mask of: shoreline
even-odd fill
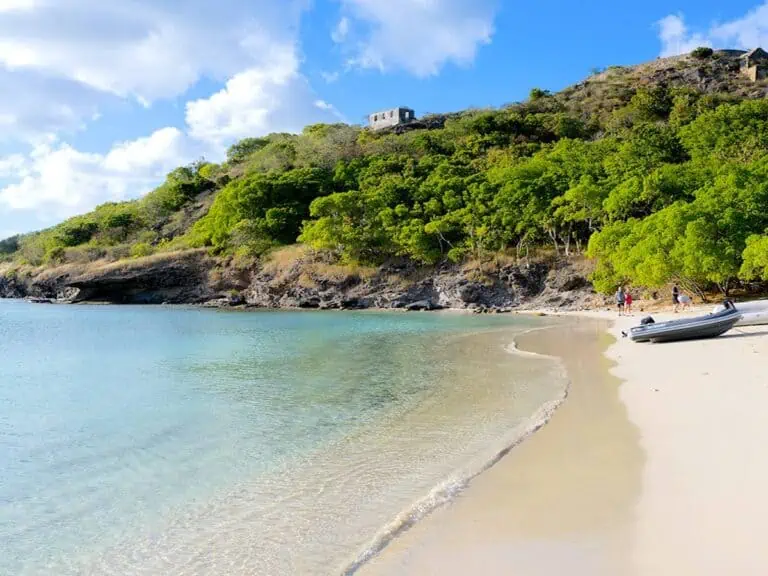
[[[500,463],[509,453],[532,437],[548,423],[557,411],[568,398],[571,383],[566,370],[558,356],[523,349],[518,346],[518,339],[530,334],[560,328],[569,324],[532,327],[514,335],[510,344],[504,347],[506,353],[516,356],[539,359],[554,362],[561,370],[566,383],[561,394],[543,403],[520,424],[510,431],[511,440],[480,466],[467,475],[457,479],[447,479],[437,485],[428,493],[384,527],[356,557],[339,571],[344,576],[363,573],[368,565],[391,545],[415,526],[451,503],[470,487],[473,481]],[[505,330],[500,328],[495,330],[483,330],[484,335]],[[459,308],[457,312],[466,312]],[[477,334],[465,335],[469,337]]]
[[[637,344],[621,337],[621,331],[637,324],[643,313],[619,317],[613,312],[556,312],[556,316],[603,322],[603,336],[614,340],[597,354],[581,360],[582,365],[601,363],[614,387],[612,394],[624,416],[591,441],[574,447],[580,460],[599,449],[605,435],[615,436],[620,429],[632,430],[634,453],[614,452],[622,467],[610,469],[610,460],[602,460],[603,493],[584,491],[586,475],[564,464],[573,455],[565,449],[570,437],[582,435],[593,425],[588,422],[555,431],[566,415],[572,415],[580,387],[578,383],[547,424],[470,484],[452,503],[437,510],[360,570],[361,576],[503,574],[513,571],[528,576],[555,576],[564,573],[588,576],[678,576],[683,573],[710,576],[732,573],[758,576],[765,573],[768,557],[761,534],[768,507],[768,467],[762,457],[768,438],[768,429],[759,407],[768,405],[768,379],[763,374],[768,351],[768,325],[737,328],[719,338],[666,344]],[[653,312],[658,322],[702,313],[702,310],[687,313]],[[559,466],[541,465],[552,457],[552,444],[559,446]],[[605,416],[592,402],[593,417]],[[630,490],[618,498],[617,486]]]
[[[326,312],[342,313],[359,312],[416,313],[444,314],[491,315],[513,316],[520,315],[542,317],[569,317],[602,318],[599,314],[604,314],[607,310],[573,309],[566,307],[549,309],[536,307],[530,308],[524,306],[497,308],[446,307],[418,309],[370,306],[363,308],[334,308],[286,306],[280,307],[266,307],[254,305],[212,305],[206,302],[200,303],[118,303],[106,301],[83,301],[73,302],[52,299],[14,298],[0,297],[0,301],[21,302],[29,304],[80,307],[94,306],[101,307],[136,307],[165,309],[170,308],[219,311],[228,312]]]
[[[567,370],[569,383],[562,400],[543,423],[504,452],[495,462],[473,478],[471,483],[449,503],[436,509],[365,564],[356,573],[361,575],[428,574],[457,574],[476,573],[482,559],[488,574],[505,573],[510,565],[521,566],[527,553],[523,544],[516,552],[505,550],[499,541],[501,534],[518,541],[525,533],[525,525],[547,501],[560,498],[559,523],[568,515],[578,525],[580,514],[573,514],[574,504],[584,500],[584,493],[573,493],[563,500],[552,482],[545,486],[546,478],[557,478],[557,469],[563,465],[561,439],[571,436],[570,429],[583,416],[590,416],[585,409],[585,373],[595,373],[591,368],[575,368],[576,364],[584,364],[578,358],[589,338],[581,338],[582,345],[573,346],[575,354],[557,352],[561,345],[573,335],[587,336],[591,332],[592,344],[604,351],[607,347],[605,339],[606,321],[576,317],[558,326],[538,327],[517,335],[507,350],[526,356],[533,355],[555,360]],[[598,390],[597,398],[612,409],[620,406],[615,379],[604,369],[609,388]],[[635,466],[636,482],[625,482],[626,490],[616,497],[625,504],[624,509],[628,515],[630,498],[624,498],[639,481],[639,467]],[[592,496],[597,499],[611,487],[595,488],[603,482],[599,476],[591,475]],[[566,551],[558,535],[551,543],[551,556],[563,555]],[[571,461],[572,468],[587,478],[582,462]],[[540,522],[532,529],[546,534],[548,527]],[[614,543],[605,542],[605,554],[610,555]],[[505,557],[497,563],[488,558],[489,554]],[[629,425],[629,444],[637,441]],[[637,447],[635,462],[641,461],[641,453]],[[511,484],[521,488],[510,493],[508,489]],[[538,475],[538,480],[531,485],[532,475]],[[599,460],[601,454],[595,453],[592,457]],[[592,434],[600,427],[592,426]],[[616,573],[606,569],[605,575]],[[610,512],[602,511],[604,516],[610,516]],[[594,513],[590,521],[596,520]]]

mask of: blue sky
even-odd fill
[[[561,0],[522,2],[505,0],[198,0],[0,0],[0,237],[45,227],[106,201],[135,198],[155,187],[172,168],[203,156],[216,162],[235,139],[278,131],[299,131],[307,123],[340,121],[360,123],[368,112],[396,105],[409,105],[419,114],[498,105],[524,99],[533,86],[556,91],[585,77],[593,68],[646,61],[661,55],[683,53],[699,45],[745,48],[768,44],[768,2],[699,0],[624,2],[600,0],[583,3]]]

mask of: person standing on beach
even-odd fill
[[[619,287],[616,293],[616,300],[619,316],[621,316],[623,312],[625,304],[625,295],[623,286],[619,286]]]
[[[627,315],[631,315],[632,311],[632,308],[631,310],[633,299],[630,291],[627,291],[625,295],[624,313]]]
[[[674,285],[672,290],[672,294],[673,310],[676,314],[678,312],[679,304],[679,290],[677,286],[678,285]]]

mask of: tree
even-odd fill
[[[248,157],[269,144],[270,140],[267,138],[245,138],[230,146],[227,151],[227,161],[231,164],[235,164],[243,162]]]
[[[713,49],[709,47],[702,46],[698,47],[691,52],[691,56],[697,59],[701,60],[705,60],[711,57],[714,53]]]
[[[751,280],[760,279],[768,281],[768,233],[762,235],[756,234],[749,237],[746,242],[746,246],[743,255],[743,262],[739,274],[741,278],[748,281]]]

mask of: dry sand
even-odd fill
[[[619,364],[612,372],[624,380],[620,393],[631,420],[638,426],[646,455],[641,496],[636,509],[632,554],[633,574],[655,576],[768,575],[768,326],[737,328],[717,339],[643,346],[621,338],[607,354]],[[638,317],[621,319],[612,329],[617,334],[638,322]],[[658,320],[673,319],[672,314],[653,315]]]
[[[606,325],[582,320],[570,331],[533,333],[519,342],[522,348],[561,356],[573,381],[569,397],[544,428],[475,480],[457,500],[427,517],[358,572],[365,575],[432,575],[595,576],[768,575],[768,326],[735,329],[719,339],[643,346],[621,338],[620,331],[638,323],[640,313],[631,318],[620,318],[605,333]],[[603,357],[609,332],[617,338]],[[596,313],[593,317],[616,320],[616,315]],[[616,362],[609,376],[606,356]],[[670,314],[654,314],[658,321],[674,317]]]

